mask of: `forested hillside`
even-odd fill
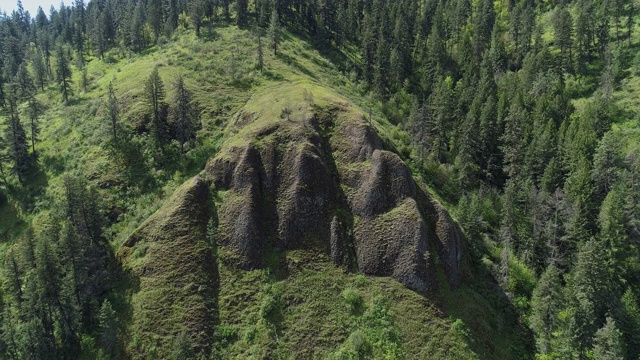
[[[29,15],[21,6],[0,18],[0,279],[0,359],[227,358],[324,358],[636,359],[640,358],[640,7],[636,0],[496,0],[93,0],[76,2]],[[389,253],[416,246],[410,260]],[[413,240],[400,243],[366,242],[373,238]],[[330,194],[305,208],[307,196]],[[388,194],[379,190],[400,183],[406,186]],[[462,238],[445,207],[462,227]],[[288,200],[294,211],[280,205]]]

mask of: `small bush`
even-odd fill
[[[229,344],[237,339],[237,329],[229,324],[221,324],[216,327],[215,332],[215,336],[217,341],[218,341],[222,344]]]
[[[356,330],[348,338],[347,342],[350,348],[361,358],[366,356],[371,353],[371,347],[364,332],[360,330]]]
[[[355,315],[357,314],[361,314],[364,308],[364,301],[362,297],[359,292],[355,289],[351,288],[346,288],[348,289],[343,290],[341,294],[342,297],[345,301],[349,307],[350,312]]]
[[[359,274],[355,276],[354,283],[357,286],[366,286],[369,284],[369,280],[365,275]]]
[[[257,328],[254,326],[250,326],[246,331],[244,334],[244,341],[250,344],[255,340],[257,332]]]
[[[265,294],[263,297],[260,308],[260,313],[261,317],[268,320],[273,318],[276,314],[278,310],[278,301],[273,295],[269,294]]]

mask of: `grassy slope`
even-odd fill
[[[52,84],[38,97],[48,108],[42,119],[42,141],[38,146],[41,166],[47,180],[43,184],[45,195],[37,199],[35,215],[23,215],[23,221],[35,223],[62,193],[61,180],[64,173],[82,173],[98,185],[119,180],[120,175],[112,168],[103,147],[108,131],[102,117],[108,82],[113,81],[124,112],[122,121],[132,128],[143,119],[144,107],[141,97],[143,82],[154,66],[158,66],[170,96],[172,78],[181,73],[203,108],[203,129],[199,135],[198,145],[188,153],[187,158],[162,170],[150,170],[155,183],[149,190],[126,192],[111,188],[101,189],[107,208],[118,207],[121,213],[119,220],[109,228],[114,248],[155,211],[182,182],[202,169],[207,159],[215,155],[224,140],[239,141],[233,121],[238,110],[262,112],[265,118],[277,118],[283,107],[291,107],[296,115],[307,89],[320,104],[326,97],[352,102],[357,112],[370,106],[350,81],[306,42],[288,34],[280,49],[282,55],[275,57],[266,50],[266,71],[261,75],[255,68],[255,42],[248,32],[234,27],[216,28],[216,33],[207,40],[196,39],[191,31],[182,32],[167,44],[156,46],[139,55],[112,50],[109,63],[93,59],[88,64],[90,83],[87,93],[78,89],[70,106],[62,106],[57,88]],[[344,289],[355,288],[368,308],[377,294],[388,298],[394,321],[388,326],[400,334],[400,352],[408,358],[472,358],[474,352],[481,358],[518,358],[523,345],[515,329],[513,316],[499,310],[504,304],[498,292],[485,286],[487,276],[478,275],[456,292],[449,292],[441,280],[441,292],[428,300],[385,278],[369,278],[344,272],[331,266],[328,260],[313,254],[295,252],[275,255],[269,269],[250,272],[240,272],[221,266],[220,323],[216,344],[221,353],[240,358],[293,357],[301,351],[314,358],[324,357],[348,341],[349,335],[356,330],[371,331],[362,314],[351,314],[341,294]],[[398,147],[408,146],[408,135],[385,120],[374,110],[376,127],[384,139]],[[1,207],[0,233],[8,239],[18,235],[22,227],[6,205]],[[271,322],[260,321],[261,308],[268,296],[277,297],[284,311]],[[375,347],[374,355],[381,357],[381,346]],[[80,83],[79,72],[76,72],[76,84]]]

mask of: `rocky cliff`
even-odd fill
[[[444,209],[416,184],[409,169],[399,156],[385,147],[372,126],[346,103],[330,103],[323,107],[312,107],[303,119],[274,119],[265,123],[255,120],[255,127],[248,115],[242,116],[244,128],[238,136],[242,141],[233,142],[207,164],[206,171],[215,191],[225,192],[217,211],[220,220],[218,231],[220,245],[226,247],[233,256],[224,260],[243,270],[264,266],[266,245],[280,250],[315,249],[328,253],[336,265],[356,270],[369,275],[392,277],[415,291],[426,292],[435,285],[434,255],[439,256],[450,284],[457,287],[464,250],[464,242],[459,228]]]
[[[148,325],[158,321],[175,322],[168,329],[200,334],[194,337],[196,346],[207,349],[215,322],[218,277],[216,260],[238,270],[252,270],[266,266],[268,248],[280,251],[307,250],[325,253],[336,266],[368,275],[392,277],[410,289],[426,294],[437,289],[436,274],[440,266],[452,288],[459,284],[465,256],[465,243],[459,227],[443,207],[431,198],[415,181],[409,168],[390,146],[386,146],[370,123],[350,104],[329,99],[321,105],[308,104],[295,109],[293,116],[283,118],[244,109],[230,126],[231,132],[219,154],[209,161],[203,173],[182,186],[164,206],[138,229],[121,247],[119,255],[132,280],[131,298],[133,322],[142,336],[159,337]],[[210,246],[205,232],[212,223],[216,245]],[[220,247],[224,256],[215,257],[212,249]]]

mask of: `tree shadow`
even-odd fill
[[[307,68],[301,64],[296,60],[292,57],[283,53],[279,53],[278,56],[280,58],[287,64],[294,67],[295,68],[304,74],[310,77],[315,80],[317,80],[317,78],[314,73],[313,73]]]

